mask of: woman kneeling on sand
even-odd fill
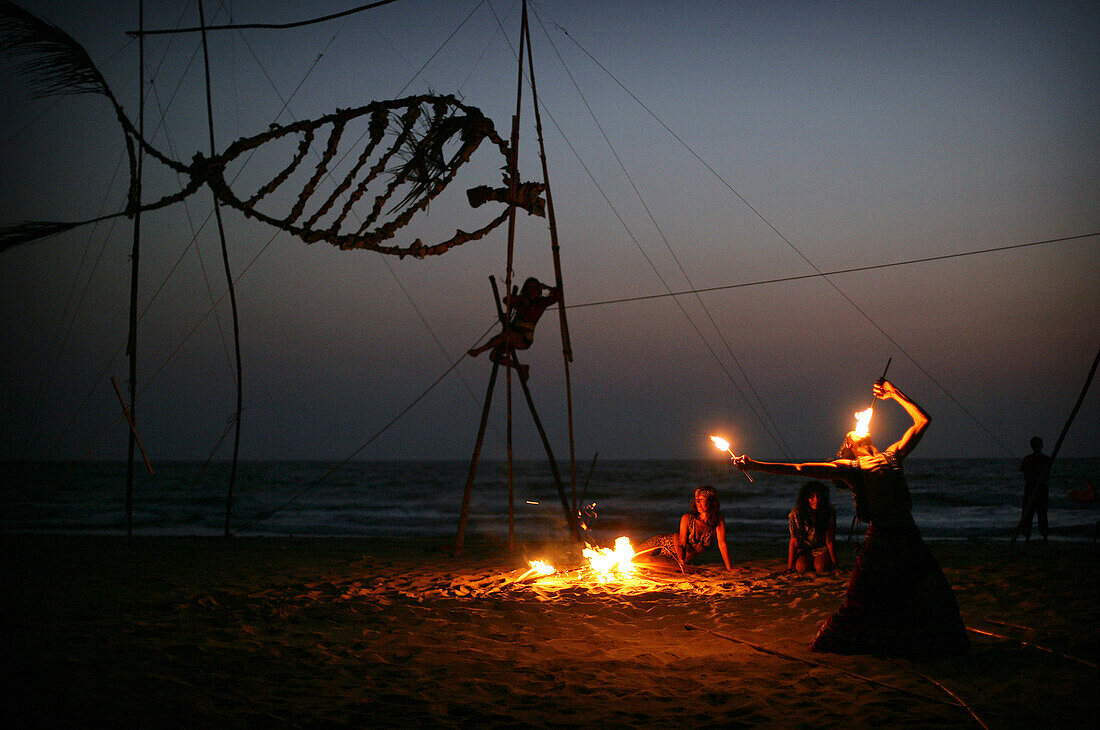
[[[836,511],[829,502],[828,484],[818,481],[812,481],[804,484],[799,493],[796,505],[789,514],[789,527],[790,537],[788,551],[787,572],[797,571],[800,575],[809,571],[823,572],[834,570],[837,566],[835,547]]]
[[[678,532],[652,537],[638,548],[636,561],[654,566],[673,560],[681,572],[690,572],[688,563],[716,541],[727,571],[732,570],[726,538],[726,527],[716,491],[712,486],[703,486],[694,490],[690,511],[682,515]]]
[[[914,424],[888,449],[879,453],[867,435],[848,434],[837,458],[833,462],[799,464],[758,462],[746,456],[733,457],[736,465],[742,469],[841,482],[854,492],[857,516],[870,525],[848,585],[844,604],[824,624],[810,645],[811,650],[847,654],[893,655],[914,658],[942,657],[967,651],[970,642],[953,592],[935,558],[924,543],[911,514],[911,497],[901,462],[911,453],[929,425],[928,414],[887,380],[875,382],[874,397],[896,400],[912,418]]]

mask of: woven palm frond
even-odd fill
[[[484,118],[473,114],[455,115],[453,109],[435,108],[432,117],[425,121],[424,129],[412,133],[399,153],[403,163],[391,173],[411,186],[409,192],[391,211],[399,210],[414,201],[421,199],[436,186],[441,184],[463,161],[457,155],[448,160],[444,155],[444,148],[447,143],[456,139],[464,142],[475,133],[478,126],[484,124]]]
[[[20,59],[17,66],[27,77],[32,88],[41,95],[95,93],[110,96],[106,83],[83,47],[61,29],[36,17],[20,7],[4,0],[0,0],[0,51]]]

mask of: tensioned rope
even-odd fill
[[[742,397],[750,410],[783,452],[790,458],[790,449],[761,397],[709,309],[699,295],[695,294],[695,298],[756,400],[756,405],[748,396],[727,368],[725,362],[718,354],[688,311],[677,298],[673,297],[679,309],[731,383]],[[535,10],[535,16],[562,66],[605,141],[617,163],[689,286],[694,288],[694,284],[623,162],[572,73],[569,69]],[[650,258],[645,253],[636,237],[630,234],[632,240],[661,283],[671,295],[672,289]],[[558,126],[558,130],[564,138],[564,132]],[[598,182],[593,178],[592,182],[599,188]],[[757,411],[757,404],[764,415]]]
[[[397,2],[397,0],[377,0],[377,1],[339,12],[316,18],[306,20],[280,24],[267,23],[229,24],[214,26],[204,26],[176,29],[168,29],[145,31],[130,31],[129,35],[155,35],[175,33],[221,30],[262,29],[286,29],[302,27],[341,18],[367,10]]]
[[[1008,454],[1014,453],[937,379],[905,348],[810,259],[719,173],[711,166],[682,138],[678,135],[633,92],[627,87],[582,45],[559,23],[553,24],[586,56],[678,142],[780,239],[790,248],[822,279],[888,341],[892,344],[923,374],[984,432]]]
[[[568,309],[575,309],[650,300],[696,293],[707,293],[741,288],[819,278],[821,276],[831,276],[967,257],[1072,241],[1100,236],[1100,231],[1069,236],[962,252],[910,259],[895,262],[832,270],[820,273],[789,276],[695,289],[688,291],[654,294],[620,298],[568,305]]]

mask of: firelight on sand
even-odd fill
[[[871,418],[873,414],[873,408],[869,408],[865,410],[855,413],[856,425],[853,431],[854,435],[860,438],[866,437],[869,433],[869,426]]]

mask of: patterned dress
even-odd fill
[[[713,544],[716,532],[715,526],[709,526],[704,522],[694,515],[689,515],[690,519],[685,548],[685,561],[690,562],[692,558]],[[660,548],[653,553],[675,560],[677,559],[674,540],[679,533],[671,533],[655,536],[644,542],[636,551],[640,552],[654,548]]]

